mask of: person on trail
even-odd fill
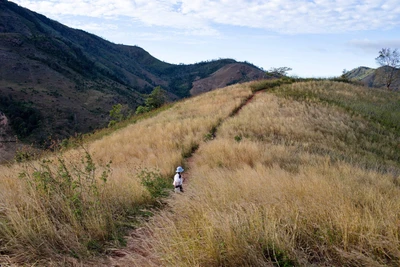
[[[182,185],[183,183],[183,178],[181,174],[184,170],[180,165],[178,168],[177,166],[175,177],[174,175],[174,180],[173,184],[175,189],[175,192],[179,192],[179,191],[183,193],[184,192],[183,189]]]

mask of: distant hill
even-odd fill
[[[345,77],[352,80],[359,81],[365,85],[369,87],[374,87],[378,88],[385,87],[384,71],[386,67],[381,67],[376,69],[365,67],[358,67],[344,74]],[[391,87],[395,90],[399,90],[400,86],[400,78],[393,83]],[[400,70],[397,70],[397,76],[400,77]]]
[[[373,74],[373,73],[375,70],[375,69],[367,67],[362,66],[357,68],[356,68],[346,73],[345,76],[350,79],[361,80],[365,78],[367,76]]]
[[[117,103],[126,104],[133,110],[143,102],[144,94],[149,94],[154,87],[159,86],[168,91],[170,99],[177,99],[190,96],[194,81],[201,85],[203,92],[229,84],[263,78],[264,74],[262,70],[250,64],[237,62],[231,59],[224,59],[187,65],[176,65],[167,63],[157,59],[140,47],[114,44],[99,37],[81,30],[73,29],[8,1],[0,0],[0,111],[6,115],[14,132],[20,139],[31,142],[43,143],[51,136],[58,139],[72,135],[77,132],[87,132],[107,124],[109,110]],[[213,77],[219,83],[210,82],[209,77]],[[217,72],[222,69],[226,71]]]
[[[250,65],[242,64],[232,63],[224,66],[219,69],[208,77],[202,79],[198,79],[193,82],[193,86],[190,92],[191,95],[195,95],[209,91],[213,90],[213,89],[225,87],[225,86],[246,80],[251,81],[249,80],[259,79],[260,75],[259,70]]]

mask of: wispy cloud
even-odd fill
[[[91,22],[87,23],[80,21],[75,20],[71,20],[66,23],[67,25],[68,23],[69,27],[70,27],[78,29],[83,29],[90,32],[102,31],[113,30],[118,30],[118,25],[114,24],[104,23],[97,23]]]
[[[270,31],[289,34],[316,33],[339,33],[364,30],[389,29],[400,25],[400,6],[397,0],[273,0],[266,1],[260,0],[140,0],[133,1],[125,0],[17,0],[15,2],[25,7],[50,16],[74,15],[85,16],[96,18],[100,17],[112,20],[118,17],[123,16],[147,26],[157,26],[201,32],[208,35],[216,35],[217,31],[214,26],[218,24],[240,26],[270,30]]]
[[[350,45],[354,47],[360,48],[365,51],[368,52],[373,52],[377,53],[380,49],[389,47],[390,48],[400,48],[400,39],[388,40],[375,40],[365,39],[359,40],[355,39],[350,41],[349,44]]]

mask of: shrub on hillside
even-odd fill
[[[26,183],[27,193],[31,199],[31,203],[25,207],[21,207],[20,214],[26,217],[24,225],[16,225],[7,217],[8,224],[0,225],[0,235],[6,239],[13,239],[13,235],[17,235],[19,242],[16,246],[26,244],[26,251],[33,250],[35,255],[46,255],[54,248],[61,252],[77,254],[76,256],[84,254],[93,249],[100,250],[103,246],[104,242],[116,236],[118,232],[104,196],[108,177],[111,171],[110,162],[105,166],[102,172],[98,174],[98,169],[89,153],[85,151],[80,163],[67,162],[64,158],[58,156],[55,160],[44,159],[38,164],[32,163],[26,166],[24,171],[19,174],[20,179]],[[76,237],[71,239],[71,235]],[[27,231],[31,233],[26,235]]]
[[[287,77],[282,77],[284,78],[268,80],[264,80],[252,83],[250,87],[253,92],[256,92],[261,90],[273,88],[284,84],[290,84],[296,81],[294,79]]]
[[[142,170],[137,174],[137,175],[139,179],[140,179],[143,186],[147,189],[151,196],[153,200],[156,200],[163,197],[167,197],[172,189],[172,185],[171,184],[167,179],[162,177],[159,171],[151,171],[146,168]]]
[[[114,126],[117,122],[121,122],[123,120],[127,118],[131,115],[131,111],[127,105],[117,104],[118,105],[114,105],[110,111],[110,117],[111,119],[108,125],[108,127],[110,127]]]
[[[139,106],[136,110],[135,114],[141,114],[160,107],[166,103],[167,101],[167,92],[164,90],[159,86],[158,86],[153,89],[153,90],[148,96],[145,100],[145,106]]]

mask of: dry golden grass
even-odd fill
[[[241,117],[233,118],[225,123],[226,127],[222,128],[219,133],[225,137],[229,136],[239,136],[253,140],[258,140],[275,144],[284,144],[289,147],[294,146],[313,153],[328,154],[333,157],[350,161],[356,161],[372,165],[377,163],[391,166],[397,164],[400,155],[398,146],[399,138],[381,126],[365,120],[362,116],[357,114],[353,115],[344,112],[342,108],[308,101],[298,102],[288,99],[278,98],[271,94],[267,94],[241,113]],[[293,89],[302,85],[306,87],[308,83],[299,85],[293,84]],[[358,91],[360,87],[348,87]],[[348,94],[355,93],[347,89]],[[318,85],[323,88],[324,83]]]
[[[73,203],[75,190],[58,186],[44,189],[43,184],[53,186],[53,182],[38,180],[33,173],[35,168],[41,170],[41,178],[46,177],[44,171],[67,176],[55,157],[47,170],[37,162],[0,168],[0,256],[0,262],[26,262],[56,255],[60,252],[83,257],[102,243],[115,237],[109,233],[116,233],[134,207],[151,202],[150,197],[138,178],[138,170],[157,168],[164,177],[171,177],[177,165],[185,165],[184,158],[188,156],[199,146],[190,163],[190,181],[184,194],[177,194],[168,200],[170,206],[147,224],[152,235],[147,245],[165,266],[374,266],[400,266],[400,250],[399,231],[400,223],[399,150],[397,133],[379,125],[390,121],[383,108],[375,109],[383,115],[370,122],[362,111],[369,112],[365,101],[372,98],[383,103],[391,97],[384,93],[363,92],[360,87],[328,82],[310,82],[283,86],[271,93],[260,93],[235,116],[229,117],[251,94],[249,83],[215,91],[181,102],[152,118],[138,122],[85,146],[98,169],[93,169],[83,149],[70,150],[61,155],[67,170],[87,182],[77,184],[85,190],[78,203],[83,203],[82,207]],[[105,184],[101,180],[102,171],[108,171],[106,164],[111,160],[111,168]],[[217,138],[210,141],[209,134],[218,124]],[[60,259],[60,263],[67,264],[69,259]],[[81,209],[86,212],[82,215],[75,215]],[[18,179],[18,173],[24,173],[25,177]],[[343,107],[352,110],[352,114],[347,113]],[[356,99],[368,99],[363,102]]]
[[[366,158],[378,159],[386,150],[377,150],[365,130],[375,127],[358,116],[350,116],[340,109],[314,103],[291,101],[264,93],[256,96],[254,100],[240,111],[238,115],[225,121],[219,129],[215,140],[202,144],[193,159],[189,190],[183,195],[178,195],[170,201],[170,211],[164,211],[149,224],[154,234],[150,244],[163,259],[164,266],[270,266],[274,263],[280,266],[308,266],[312,264],[327,266],[398,266],[400,262],[399,226],[400,222],[400,189],[398,185],[398,178],[389,173],[384,174],[371,167],[367,169],[359,167]],[[383,132],[381,142],[396,142],[395,137]],[[370,142],[361,148],[357,148],[359,142]],[[340,160],[340,154],[346,161]]]
[[[358,114],[374,122],[378,122],[382,130],[388,130],[394,132],[400,133],[400,105],[398,104],[400,100],[400,92],[389,92],[372,88],[368,88],[359,86],[352,86],[349,91],[349,84],[328,81],[320,82],[296,83],[274,90],[276,94],[287,97],[309,101],[327,103],[342,107],[352,113]]]
[[[10,166],[0,166],[0,254],[6,255],[15,262],[28,262],[67,253],[71,256],[80,257],[87,255],[89,251],[101,249],[104,242],[117,238],[118,228],[124,225],[131,210],[150,201],[149,195],[137,176],[137,172],[145,168],[158,169],[164,177],[172,177],[176,166],[182,165],[185,156],[189,156],[203,139],[219,122],[227,117],[252,94],[248,85],[236,85],[177,103],[171,108],[150,119],[138,122],[84,146],[89,154],[81,148],[67,151],[50,158],[51,162],[44,163],[40,161]],[[106,171],[107,183],[102,182],[102,171]],[[112,160],[110,169],[105,165]],[[21,172],[24,177],[19,179]]]
[[[191,152],[201,141],[207,133],[223,119],[225,118],[247,98],[252,94],[249,87],[233,86],[223,90],[219,90],[184,101],[177,104],[173,107],[152,119],[140,121],[136,124],[127,127],[114,134],[94,142],[90,146],[90,150],[96,160],[109,159],[116,165],[131,168],[137,166],[159,169],[163,175],[172,175],[174,172],[174,167],[183,164],[182,160],[183,156],[188,156]]]

